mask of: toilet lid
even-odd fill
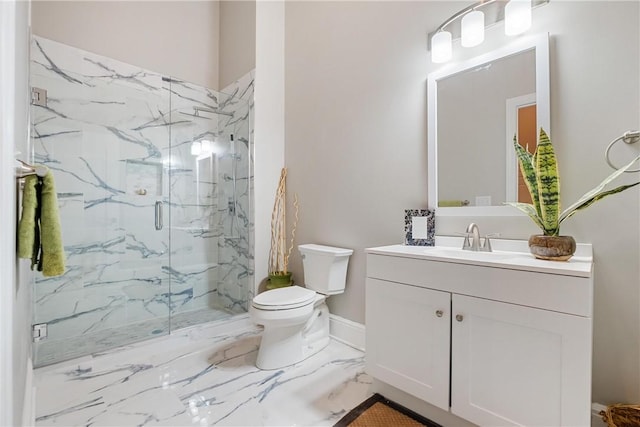
[[[316,292],[296,285],[270,290],[257,295],[253,300],[253,307],[266,310],[287,309],[291,309],[301,307],[311,303],[315,300]]]

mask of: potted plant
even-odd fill
[[[294,241],[298,218],[298,201],[296,193],[293,200],[294,211],[294,222],[289,246],[287,249],[286,206],[286,181],[287,169],[282,168],[275,199],[271,222],[271,241],[268,270],[269,276],[269,280],[266,286],[268,290],[288,286],[293,284],[292,276],[288,269],[289,258],[293,248]]]
[[[560,224],[580,210],[592,205],[599,200],[609,195],[615,194],[640,184],[640,182],[620,186],[606,191],[605,186],[631,167],[636,161],[640,160],[640,156],[611,174],[597,186],[585,194],[576,202],[560,213],[560,183],[556,158],[553,146],[545,131],[541,128],[537,150],[532,154],[519,144],[514,135],[514,145],[521,171],[533,203],[508,202],[506,203],[517,208],[529,215],[542,231],[543,235],[532,235],[529,240],[529,245],[531,252],[536,258],[553,260],[566,261],[572,256],[576,249],[574,237],[560,235]]]

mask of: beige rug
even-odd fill
[[[371,397],[359,405],[342,418],[334,427],[387,427],[391,426],[398,427],[419,427],[423,426],[432,427],[442,427],[437,424],[419,415],[400,405],[388,400],[379,394],[376,394]]]

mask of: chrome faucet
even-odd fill
[[[464,250],[479,251],[480,249],[480,237],[478,225],[474,223],[470,223],[466,230],[466,235],[463,247]],[[472,234],[473,242],[469,242],[469,235]]]
[[[470,223],[466,231],[462,249],[464,250],[477,251],[488,252],[492,252],[492,249],[489,237],[494,237],[500,234],[489,234],[485,236],[484,240],[484,244],[480,244],[480,238],[479,227],[474,223]],[[470,235],[473,239],[472,244],[470,241]]]

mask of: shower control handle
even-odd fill
[[[163,227],[163,206],[162,201],[156,201],[155,204],[155,229],[160,231]]]

